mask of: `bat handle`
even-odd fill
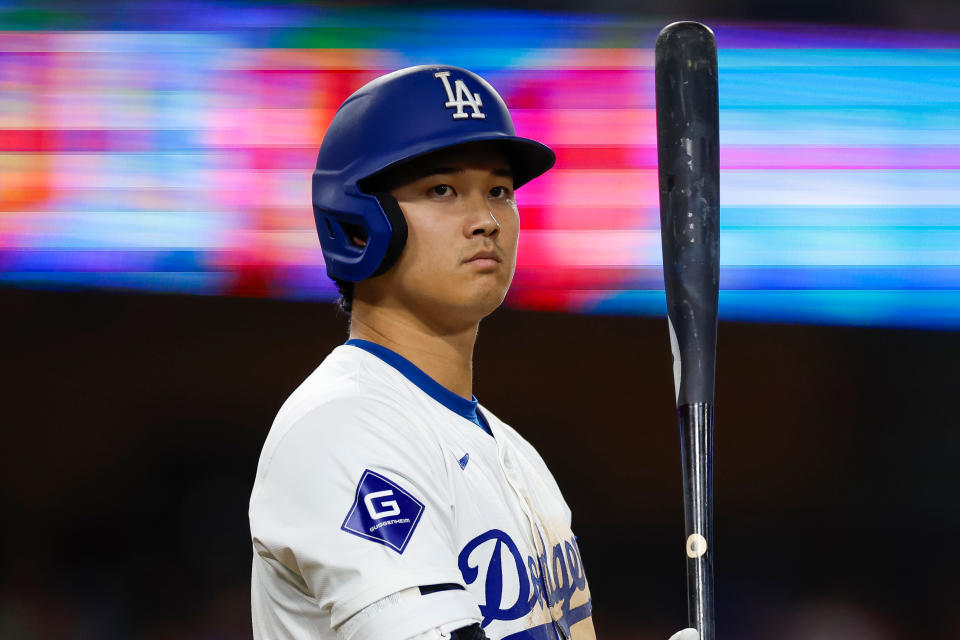
[[[699,631],[701,640],[715,640],[715,618],[713,562],[714,550],[712,502],[713,426],[714,410],[712,404],[706,403],[684,404],[678,408],[681,436],[681,447],[683,474],[688,605],[688,624]]]

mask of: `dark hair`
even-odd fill
[[[352,282],[341,280],[336,278],[332,278],[336,286],[340,296],[337,302],[338,308],[347,315],[350,316],[352,312],[352,305],[354,293],[354,283]]]
[[[355,283],[335,278],[331,278],[335,283],[340,296],[337,302],[339,309],[350,316],[352,312],[352,305],[355,288]],[[341,223],[345,231],[350,237],[366,241],[366,234],[363,228],[358,225],[345,223]]]

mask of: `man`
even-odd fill
[[[472,355],[480,320],[501,305],[514,273],[520,221],[513,191],[552,167],[556,157],[541,143],[516,137],[507,108],[495,90],[479,76],[457,67],[421,66],[390,73],[361,88],[341,105],[323,140],[313,180],[314,212],[328,273],[341,289],[341,304],[351,315],[349,341],[333,351],[282,406],[264,446],[249,507],[254,548],[252,594],[254,633],[257,638],[306,638],[356,640],[594,639],[591,596],[575,538],[570,528],[571,513],[547,467],[531,445],[476,400],[472,393]]]

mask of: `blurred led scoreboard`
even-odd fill
[[[0,282],[9,286],[56,288],[86,287],[329,300],[336,292],[326,276],[310,208],[310,176],[323,133],[339,103],[364,82],[396,67],[441,61],[477,70],[500,90],[513,112],[519,134],[544,141],[558,152],[557,168],[518,192],[522,229],[517,275],[508,301],[513,307],[589,313],[664,314],[659,233],[652,44],[661,25],[606,16],[480,11],[393,11],[192,3],[128,5],[128,15],[48,12],[13,4],[0,11],[0,141]],[[816,27],[718,25],[721,125],[721,318],[739,320],[940,327],[960,327],[960,35]],[[171,22],[170,13],[190,16],[190,31]]]

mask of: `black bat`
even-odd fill
[[[686,543],[689,626],[698,628],[701,640],[715,640],[713,515],[712,506],[713,429],[719,262],[719,167],[717,53],[715,37],[709,28],[697,22],[676,22],[665,27],[658,36],[655,53],[658,160],[664,277],[681,439]]]

